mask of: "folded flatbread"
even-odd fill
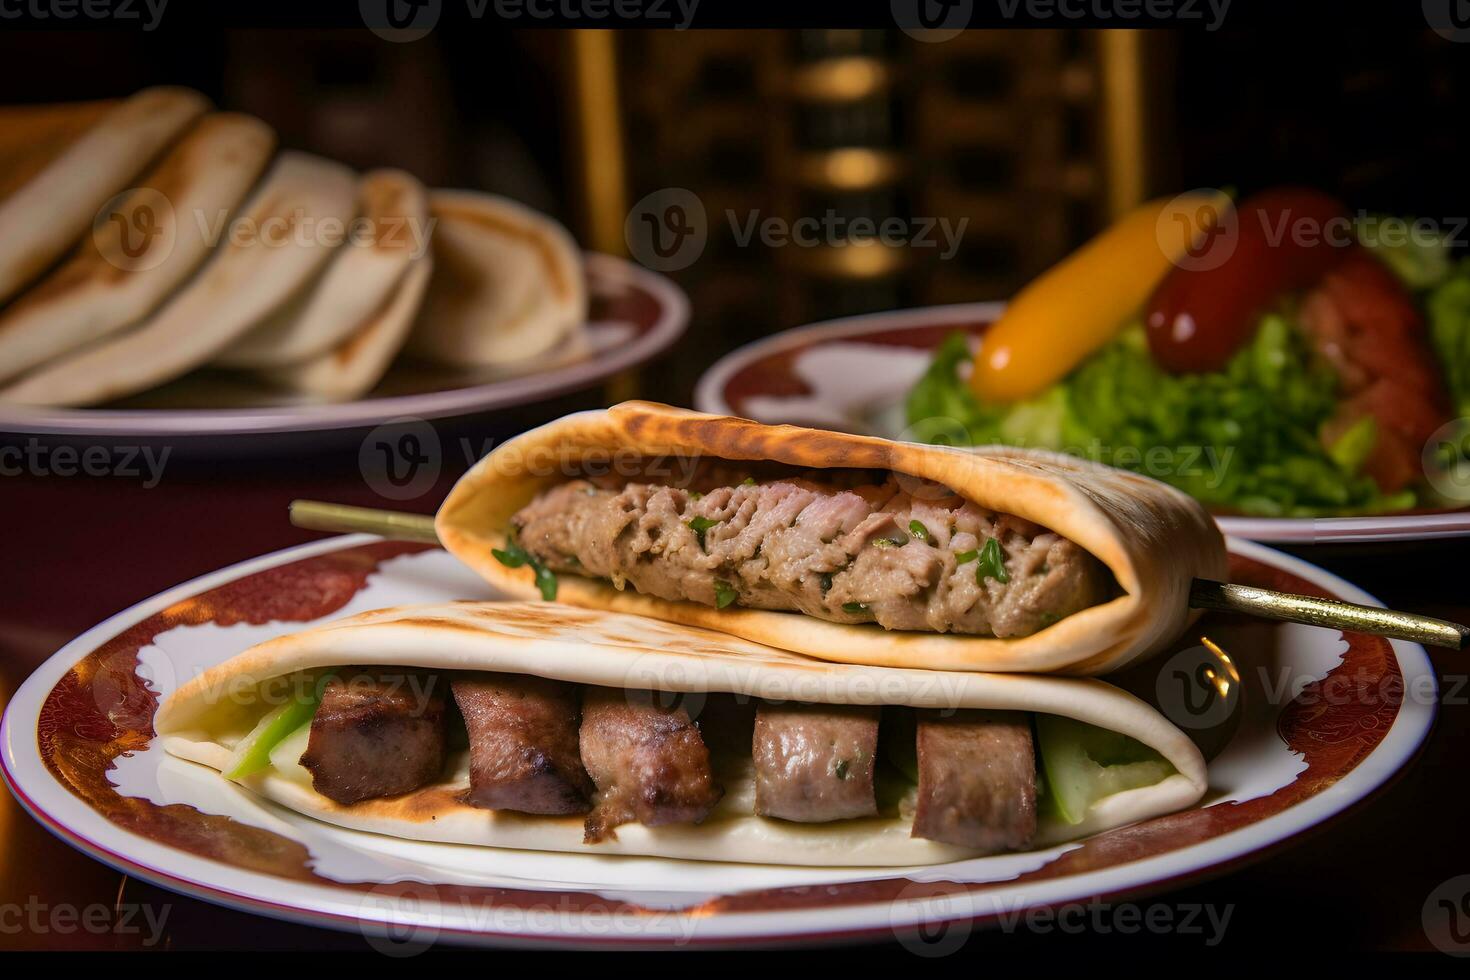
[[[436,190],[430,194],[430,209],[436,223],[433,237],[434,273],[423,308],[408,343],[408,350],[421,358],[452,366],[499,366],[532,358],[553,348],[586,323],[587,299],[581,256],[570,234],[554,220],[513,201],[484,193]]]
[[[1193,618],[1187,602],[1192,579],[1226,576],[1224,541],[1211,518],[1192,498],[1155,480],[1069,457],[1007,449],[963,450],[712,416],[641,401],[572,415],[513,439],[490,452],[457,483],[437,513],[436,531],[446,547],[492,584],[517,598],[552,597],[573,605],[633,613],[717,630],[813,657],[894,667],[1101,674],[1159,651]]]
[[[262,376],[274,385],[329,401],[351,400],[366,395],[382,378],[403,344],[421,304],[432,270],[432,257],[425,255],[415,260],[379,308],[368,313],[349,337],[323,353],[304,361],[261,371]]]
[[[116,107],[116,99],[83,102],[0,107],[0,200],[7,198],[59,157],[73,142]]]
[[[212,247],[207,227],[238,208],[265,167],[276,144],[272,129],[258,119],[241,114],[219,113],[206,116],[177,141],[129,193],[104,215],[64,263],[25,292],[0,314],[0,379],[19,374],[45,361],[131,325],[153,311],[206,259]]]
[[[48,363],[0,391],[0,402],[65,406],[92,405],[155,386],[209,361],[216,353],[284,303],[320,272],[338,245],[355,208],[355,177],[349,167],[293,151],[282,153],[238,213],[211,215],[211,233],[222,237],[209,260],[165,305],[133,329]]]
[[[491,602],[402,607],[371,612],[263,643],[183,684],[159,709],[153,723],[168,753],[220,770],[273,801],[331,824],[408,839],[540,850],[813,866],[909,866],[1040,847],[1188,807],[1208,787],[1204,759],[1191,741],[1148,704],[1099,680],[875,668],[817,661],[712,631],[632,616],[546,604]]]
[[[0,302],[7,300],[59,258],[85,234],[100,207],[121,190],[208,108],[208,102],[201,94],[184,88],[148,88],[116,104],[42,165],[31,169],[30,177],[0,200]]]
[[[413,261],[428,254],[431,226],[426,188],[411,175],[399,170],[379,170],[366,173],[357,184],[358,212],[353,228],[361,230],[337,255],[320,276],[290,302],[227,348],[214,361],[221,366],[241,368],[274,368],[321,359],[359,333],[402,293],[400,286]]]

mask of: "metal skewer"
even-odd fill
[[[1292,594],[1195,578],[1191,588],[1190,607],[1229,612],[1326,628],[1362,632],[1462,651],[1470,641],[1470,627],[1431,617],[1330,599]],[[396,540],[439,543],[431,516],[297,499],[289,507],[291,524],[302,528],[330,532],[365,532]]]

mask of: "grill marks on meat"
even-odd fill
[[[876,622],[886,628],[1014,637],[1028,635],[1060,618],[1106,599],[1110,578],[1101,564],[1071,541],[1021,518],[987,511],[933,484],[890,478],[884,483],[838,488],[801,478],[716,488],[701,496],[679,488],[637,482],[613,489],[575,479],[545,491],[512,518],[520,544],[556,571],[604,578],[668,600],[690,600],[715,606],[717,580],[737,590],[740,606],[801,612],[830,622]],[[1010,581],[976,577],[976,562],[958,563],[959,554],[982,548],[991,537],[999,541]],[[923,524],[928,541],[911,535],[910,522]],[[689,526],[696,519],[712,523],[702,533]]]
[[[464,801],[479,808],[547,815],[579,814],[590,810],[593,784],[582,764],[579,747],[579,697],[576,685],[532,676],[484,673],[456,675],[451,684],[453,695],[468,727],[470,751],[470,787]]]
[[[756,814],[801,822],[823,822],[877,815],[874,781],[880,708],[863,706],[783,704],[761,703],[757,707],[752,745],[755,772]]]
[[[588,844],[615,838],[615,827],[633,820],[648,826],[701,822],[725,794],[713,775],[703,733],[684,707],[661,708],[655,694],[597,687],[579,689],[577,685],[522,675],[461,672],[448,681],[470,735],[470,786],[464,802],[478,807],[543,815],[585,814],[584,839]],[[989,853],[1028,847],[1037,828],[1036,767],[1030,716],[1021,712],[977,710],[907,712],[888,719],[915,752],[918,786],[911,835]],[[353,668],[330,680],[311,726],[308,747],[301,760],[318,792],[341,804],[410,792],[441,778],[445,739],[444,677],[393,668]],[[751,747],[755,774],[755,814],[811,824],[873,816],[878,813],[876,787],[880,707],[756,702],[753,714],[717,700],[728,733]]]
[[[702,821],[723,796],[723,789],[712,777],[707,749],[698,728],[682,705],[666,710],[655,702],[656,695],[602,688],[589,688],[585,691],[580,732],[581,757],[598,791],[595,804],[585,823],[584,838],[587,843],[616,838],[615,827],[634,820],[648,826]]]
[[[1029,715],[1020,712],[961,710],[947,714],[921,709],[917,721],[918,798],[911,835],[991,853],[1027,847],[1035,834],[1037,823],[1035,756]]]
[[[311,774],[314,790],[344,806],[369,798],[398,795],[415,790],[439,777],[443,764],[445,736],[445,704],[440,677],[399,668],[352,668],[338,672],[324,687],[322,699],[311,724],[307,749],[299,761]]]

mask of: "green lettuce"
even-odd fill
[[[1391,270],[1414,292],[1432,289],[1442,283],[1452,274],[1454,266],[1450,239],[1431,224],[1416,224],[1415,219],[1373,215],[1361,217],[1356,223],[1356,234],[1360,243],[1388,265]]]
[[[1264,317],[1252,341],[1219,372],[1180,376],[1163,371],[1153,362],[1141,324],[1133,324],[1057,384],[1033,399],[1007,405],[981,404],[969,389],[961,368],[971,359],[965,336],[956,334],[942,344],[930,368],[911,391],[905,406],[910,434],[919,440],[954,445],[1008,444],[1061,451],[1150,475],[1177,486],[1216,509],[1269,516],[1310,516],[1403,509],[1417,502],[1412,492],[1386,496],[1357,467],[1366,451],[1360,440],[1333,456],[1320,440],[1319,431],[1336,406],[1337,375],[1308,351],[1305,340],[1279,314]]]
[[[1470,415],[1470,259],[1459,265],[1452,276],[1438,286],[1428,295],[1425,304],[1431,340],[1444,371],[1447,383],[1459,415]]]

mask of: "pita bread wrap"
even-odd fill
[[[569,480],[585,466],[618,467],[620,461],[652,459],[777,463],[797,471],[858,467],[934,483],[983,508],[1020,517],[1073,542],[1111,572],[1119,594],[1066,616],[1028,635],[1006,639],[954,633],[886,630],[874,624],[833,622],[799,613],[668,600],[577,574],[557,574],[556,600],[573,605],[626,612],[713,629],[817,658],[904,668],[1102,674],[1162,650],[1194,617],[1187,605],[1192,578],[1224,579],[1227,570],[1223,538],[1213,521],[1194,499],[1157,481],[1062,455],[996,448],[964,450],[713,416],[646,402],[627,402],[607,410],[573,414],[499,445],[460,479],[437,512],[435,528],[445,547],[496,587],[519,599],[539,594],[534,566],[509,567],[493,555],[510,544],[511,518],[541,492]]]
[[[408,351],[425,359],[450,366],[494,366],[526,360],[552,349],[572,332],[581,330],[587,315],[587,297],[581,257],[574,240],[559,223],[509,199],[476,192],[436,190],[430,194],[430,209],[435,222],[433,245],[435,268],[425,303],[409,341]]]
[[[359,333],[402,293],[400,285],[413,262],[427,254],[431,229],[426,190],[417,179],[400,170],[376,170],[364,175],[357,185],[358,213],[353,226],[364,231],[340,250],[318,280],[220,354],[214,361],[221,366],[243,368],[273,368],[321,359]]]
[[[207,362],[216,353],[286,301],[320,271],[335,250],[328,228],[344,230],[353,215],[355,178],[350,168],[298,152],[282,153],[238,213],[210,216],[221,240],[208,262],[170,301],[134,329],[48,363],[0,391],[0,402],[40,405],[75,406],[95,404],[155,386]]]
[[[68,260],[25,292],[0,314],[0,377],[11,376],[123,328],[147,315],[202,263],[212,249],[200,216],[212,220],[239,207],[267,163],[275,145],[274,133],[265,123],[246,115],[220,113],[206,116],[176,143],[134,189],[104,213]]]
[[[352,665],[521,674],[636,692],[692,692],[684,704],[710,740],[715,701],[697,695],[728,691],[747,700],[1005,710],[1067,718],[1129,737],[1152,751],[1147,776],[1108,782],[1070,823],[1050,811],[1043,793],[1032,847],[1041,847],[1188,807],[1208,788],[1205,761],[1193,743],[1151,706],[1115,687],[1090,679],[918,671],[819,662],[716,632],[638,617],[543,604],[489,602],[403,607],[370,612],[261,644],[190,680],[164,702],[153,721],[164,748],[175,756],[224,771],[267,711],[308,690],[325,669]],[[712,775],[723,785],[724,795],[703,820],[650,827],[633,821],[617,826],[615,838],[587,844],[581,816],[540,816],[472,807],[462,800],[469,784],[466,751],[448,751],[438,777],[407,794],[340,805],[315,791],[311,775],[296,761],[306,746],[309,720],[274,744],[271,764],[239,781],[285,807],[336,825],[410,839],[578,853],[653,855],[686,859],[820,866],[912,866],[976,857],[974,849],[911,836],[914,793],[896,768],[880,778],[878,815],[821,823],[801,823],[755,816],[751,744],[710,745]],[[879,731],[897,723],[885,712]]]
[[[47,268],[86,233],[98,209],[121,190],[209,107],[208,101],[199,93],[183,88],[148,88],[117,104],[32,174],[28,180],[0,201],[0,302],[8,299]]]

